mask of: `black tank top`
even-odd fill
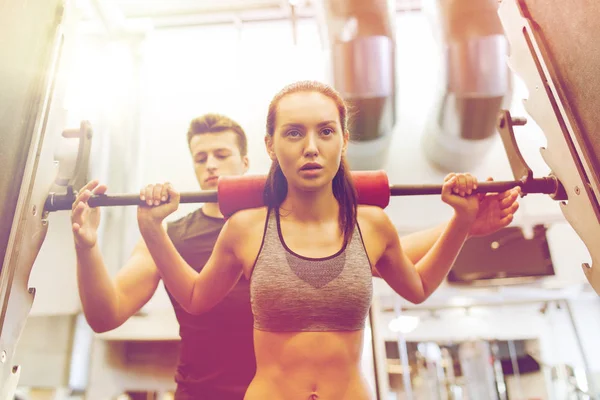
[[[181,346],[179,363],[175,377],[178,387],[175,399],[205,399],[242,400],[245,392],[256,371],[253,341],[253,317],[250,304],[249,282],[243,275],[238,283],[226,298],[209,311],[200,315],[193,315],[186,312],[167,290],[175,311],[180,327]],[[218,236],[224,224],[224,219],[206,216],[200,209],[176,221],[169,223],[167,229],[168,234],[178,251],[188,264],[197,271],[201,270],[210,257]]]

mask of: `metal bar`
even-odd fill
[[[534,298],[527,300],[518,300],[516,301],[504,300],[497,302],[475,302],[471,304],[463,305],[448,305],[430,306],[408,305],[402,305],[402,312],[435,312],[447,310],[463,309],[478,308],[507,307],[538,304],[541,303],[549,303],[566,301],[566,299],[559,297],[546,298],[542,297],[538,298]],[[394,313],[395,311],[394,307],[385,307],[381,309],[381,313]]]
[[[517,394],[519,398],[524,398],[520,375],[520,371],[518,363],[518,359],[514,342],[514,340],[507,340],[508,347],[511,363],[513,370],[513,375],[516,379]]]
[[[380,300],[378,297],[374,296],[371,303],[371,307],[369,311],[369,320],[371,327],[372,344],[377,393],[376,400],[385,400],[388,396],[390,390],[389,385],[389,379],[387,367],[387,360],[385,342],[381,333],[380,330],[383,330],[383,324],[381,323]]]
[[[94,195],[88,201],[89,206],[93,207],[110,206],[132,206],[145,205],[146,203],[140,200],[140,194],[115,194],[113,195]],[[46,201],[45,208],[46,211],[51,211],[70,210],[76,197],[76,193],[70,194],[59,194],[51,193]],[[180,195],[180,203],[197,203],[218,202],[217,190],[182,193]]]
[[[516,187],[520,187],[523,195],[536,193],[545,194],[554,194],[560,189],[560,183],[553,177],[530,179],[528,182],[520,181],[481,182],[473,193],[499,193]],[[120,194],[104,195],[93,195],[88,202],[91,207],[143,205],[146,203],[141,201],[138,194]],[[430,195],[435,194],[441,194],[442,185],[390,185],[390,196]],[[76,197],[75,193],[59,194],[51,193],[46,200],[45,211],[50,211],[70,210]],[[180,194],[180,203],[197,203],[218,202],[217,189],[208,191],[186,192]]]
[[[585,347],[582,340],[575,318],[574,314],[571,307],[568,299],[563,299],[562,304],[566,310],[572,327],[575,340],[579,349],[585,372],[586,377],[588,382],[588,391],[594,395],[598,394],[596,386],[586,351]]]
[[[523,194],[531,194],[535,193],[552,194],[556,192],[560,185],[556,179],[552,177],[545,177],[533,179],[529,181],[508,181],[482,182],[478,183],[478,187],[474,191],[474,193],[498,193],[518,187],[520,187]],[[441,194],[442,189],[442,185],[394,185],[390,186],[390,192],[391,196],[424,195]]]
[[[407,346],[406,339],[404,333],[399,331],[397,334],[397,338],[398,348],[400,356],[402,367],[402,375],[404,390],[404,396],[406,400],[413,400],[414,396],[411,379],[410,367],[410,363]],[[399,296],[395,298],[394,305],[394,314],[396,318],[400,317],[402,314],[402,309]]]

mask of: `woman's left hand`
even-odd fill
[[[477,187],[477,179],[473,176],[467,173],[451,173],[446,176],[442,188],[442,200],[454,208],[456,216],[470,223],[474,222],[478,213],[480,200],[478,194],[473,192]]]
[[[138,224],[141,230],[146,226],[151,225],[161,225],[165,218],[178,209],[180,199],[180,195],[169,182],[164,184],[148,185],[140,190],[140,198],[145,204],[139,205],[137,214]]]

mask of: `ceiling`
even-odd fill
[[[138,18],[139,17],[148,17],[177,16],[193,14],[203,14],[214,13],[281,9],[284,3],[282,0],[188,0],[117,0],[115,1],[126,17]]]
[[[115,19],[123,19],[129,21],[144,20],[150,23],[155,28],[172,28],[186,26],[222,23],[285,19],[291,18],[293,4],[295,17],[311,17],[315,16],[314,7],[322,0],[77,0],[78,7],[83,11],[84,20],[97,20],[99,16],[104,19],[108,15]],[[397,12],[419,10],[421,6],[421,0],[395,0]]]

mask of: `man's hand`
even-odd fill
[[[99,208],[93,208],[88,205],[88,200],[94,195],[104,194],[108,188],[105,185],[101,184],[96,180],[92,180],[85,185],[79,192],[72,206],[71,218],[72,224],[72,230],[74,235],[75,245],[80,248],[92,248],[97,243],[97,230],[100,223],[100,212]]]
[[[495,232],[509,225],[512,221],[515,214],[519,207],[518,199],[520,192],[520,187],[515,188],[498,194],[480,194],[480,200],[479,209],[474,223],[469,234],[472,236],[484,236]],[[486,181],[493,181],[491,177]]]

